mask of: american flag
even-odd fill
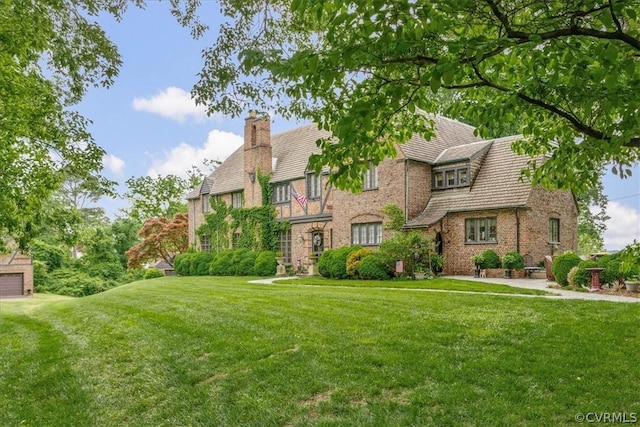
[[[306,196],[301,194],[297,193],[293,187],[291,185],[290,190],[291,194],[303,209],[306,209],[307,204],[308,200]]]

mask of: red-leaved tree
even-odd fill
[[[143,240],[126,252],[129,267],[140,267],[143,263],[162,259],[172,266],[176,255],[187,251],[189,245],[188,238],[188,215],[185,213],[178,213],[171,220],[167,218],[153,218],[146,220],[138,235]]]

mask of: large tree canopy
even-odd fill
[[[368,159],[379,160],[394,153],[393,142],[405,142],[415,131],[429,137],[433,129],[420,112],[437,113],[439,91],[451,91],[457,101],[451,113],[477,126],[483,136],[501,120],[520,117],[525,139],[513,148],[531,156],[550,154],[552,159],[527,171],[536,183],[577,189],[596,181],[603,164],[615,164],[613,170],[624,178],[640,156],[640,38],[637,13],[640,9],[640,1],[572,0],[563,1],[535,0],[384,1],[302,0],[220,0],[223,13],[229,17],[213,46],[204,52],[205,64],[193,92],[198,102],[206,104],[210,113],[221,112],[238,116],[251,107],[318,122],[322,127],[332,131],[340,143],[322,142],[323,155],[313,161],[314,168],[326,163],[338,171],[330,177],[340,187],[353,187]],[[195,15],[191,7],[180,17],[183,24]]]
[[[0,233],[9,232],[23,244],[29,239],[33,229],[34,216],[38,215],[42,205],[68,176],[83,178],[101,171],[103,150],[96,145],[87,132],[87,120],[71,109],[91,86],[110,86],[120,65],[120,58],[115,47],[92,20],[100,11],[108,11],[118,18],[125,8],[127,2],[98,0],[0,0]]]

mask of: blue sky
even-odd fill
[[[114,85],[110,89],[92,88],[77,109],[93,122],[90,129],[97,143],[106,150],[104,175],[123,184],[129,177],[159,174],[183,174],[193,165],[200,165],[204,158],[223,160],[242,143],[243,118],[208,117],[190,98],[189,93],[202,66],[201,51],[214,42],[220,20],[216,2],[204,2],[202,10],[211,29],[201,40],[192,40],[188,29],[181,27],[170,14],[168,3],[150,1],[144,10],[131,7],[120,23],[107,16],[99,21],[112,41],[117,45],[124,62]],[[609,173],[605,178],[605,192],[610,198],[608,230],[605,234],[606,249],[618,249],[635,238],[640,240],[640,167],[635,167],[633,178],[622,180]],[[299,125],[276,116],[272,118],[272,132],[277,133]],[[112,217],[126,203],[121,200],[105,200],[100,203]],[[119,191],[123,193],[127,189],[121,184]]]

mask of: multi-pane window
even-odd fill
[[[480,242],[497,242],[497,217],[489,217],[487,218],[473,218],[465,220],[465,241],[469,243]]]
[[[322,183],[321,176],[314,173],[308,173],[307,176],[307,199],[321,198],[321,184]]]
[[[467,166],[461,167],[443,170],[433,172],[433,188],[439,188],[460,187],[469,185],[469,170]]]
[[[375,222],[373,223],[366,223],[352,224],[352,244],[367,245],[378,245],[382,243],[382,222]]]
[[[201,237],[200,235],[200,250],[203,251],[207,251],[207,252],[211,251],[211,243],[210,236],[206,235],[202,235]]]
[[[208,213],[210,210],[210,195],[208,194],[204,194],[201,196],[202,206],[202,212],[204,213]]]
[[[363,178],[363,189],[365,190],[378,189],[378,167],[371,162],[369,162],[369,166],[368,170],[364,173]]]
[[[291,243],[291,231],[290,229],[284,230],[280,232],[280,252],[282,253],[286,263],[291,263],[292,252]]]
[[[242,208],[243,204],[243,193],[241,192],[235,192],[237,193],[232,193],[232,207],[235,208]]]
[[[280,183],[274,184],[273,189],[273,199],[274,203],[282,203],[289,202],[291,193],[290,190],[290,185],[287,181],[287,183]]]
[[[549,221],[549,242],[554,243],[559,243],[560,241],[560,236],[559,232],[560,220],[559,218],[550,218]]]

